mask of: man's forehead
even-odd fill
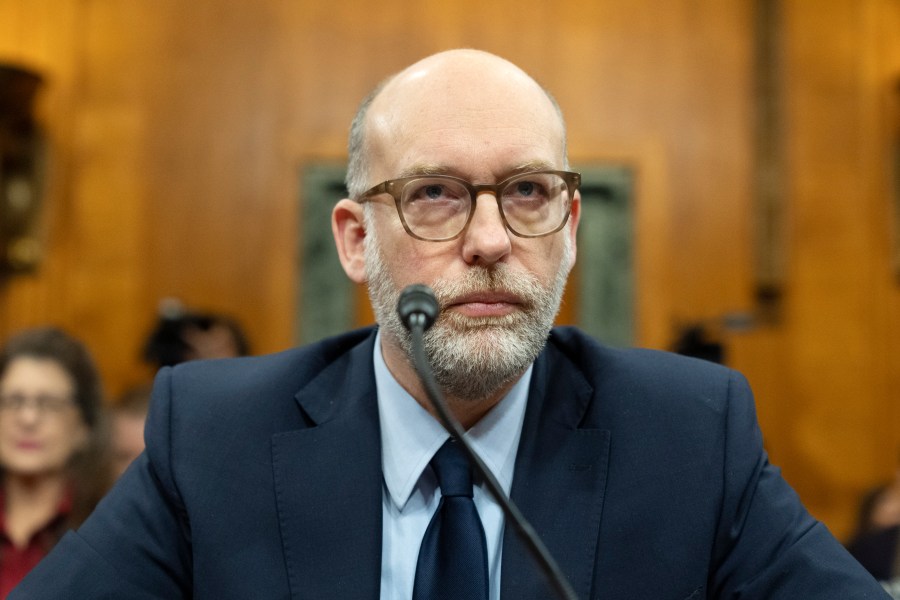
[[[564,136],[551,124],[545,127],[529,127],[531,122],[523,121],[524,126],[502,125],[478,126],[439,124],[427,121],[401,121],[378,128],[369,141],[370,175],[374,181],[414,175],[437,174],[453,175],[474,181],[486,183],[518,172],[545,169],[559,169],[565,166]]]
[[[398,178],[417,176],[439,175],[460,176],[466,175],[451,166],[435,163],[420,163],[413,163],[397,172]],[[531,160],[515,164],[501,173],[506,177],[509,177],[523,173],[545,170],[554,170],[558,165],[548,161],[542,160]]]
[[[557,163],[564,159],[564,127],[557,109],[544,90],[532,78],[510,63],[488,54],[462,52],[430,57],[402,72],[387,82],[369,110],[366,127],[371,160],[389,171],[385,176],[397,177],[397,167],[408,170],[414,162],[435,163],[445,168],[454,166],[457,154],[480,155],[489,152],[506,154],[503,169],[515,169],[520,162],[542,160]],[[418,155],[425,148],[430,156]]]

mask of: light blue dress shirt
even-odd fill
[[[387,368],[381,353],[381,337],[379,332],[375,346],[374,361],[382,444],[382,464],[384,480],[381,591],[381,600],[411,600],[419,549],[423,536],[440,500],[440,490],[428,462],[449,436],[441,424],[424,409],[400,385]],[[532,370],[530,366],[525,374],[496,406],[466,433],[466,437],[495,476],[506,493],[510,492]],[[499,600],[501,555],[504,520],[502,510],[482,483],[475,482],[474,501],[485,530],[489,567],[491,600]]]

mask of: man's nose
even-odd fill
[[[506,228],[495,196],[488,192],[482,192],[475,200],[474,212],[463,239],[463,255],[467,263],[493,264],[501,260],[510,253],[511,249],[510,233]]]

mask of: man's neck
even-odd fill
[[[381,350],[386,366],[396,380],[418,403],[439,421],[439,417],[428,397],[420,378],[414,367],[398,344],[388,341],[387,336],[383,336],[381,342]],[[466,430],[472,427],[492,409],[496,406],[515,384],[518,380],[518,376],[482,399],[460,398],[445,393],[445,397],[449,410]]]

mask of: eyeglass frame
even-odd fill
[[[499,213],[506,229],[518,237],[530,239],[544,237],[560,231],[566,224],[571,213],[572,200],[581,183],[581,173],[559,170],[543,170],[521,172],[510,176],[495,184],[475,184],[458,177],[442,174],[421,174],[383,181],[364,192],[355,200],[361,204],[375,201],[373,197],[382,194],[388,194],[393,198],[398,215],[407,234],[418,240],[432,242],[452,241],[460,237],[467,230],[475,211],[477,199],[482,193],[490,192],[497,203]],[[413,232],[407,223],[401,207],[402,198],[401,194],[406,184],[416,179],[441,178],[459,183],[468,191],[471,199],[466,220],[458,233],[449,237],[435,239],[422,237]],[[539,174],[557,175],[565,182],[569,196],[568,205],[559,225],[550,231],[539,234],[524,234],[517,231],[510,225],[503,210],[500,192],[514,180],[531,175],[541,175]]]
[[[60,415],[68,408],[74,408],[76,404],[74,396],[70,395],[65,396],[61,396],[46,394],[40,394],[32,395],[17,393],[0,393],[0,412],[17,413],[27,406],[33,407],[39,414],[44,415],[48,414],[55,415]]]

